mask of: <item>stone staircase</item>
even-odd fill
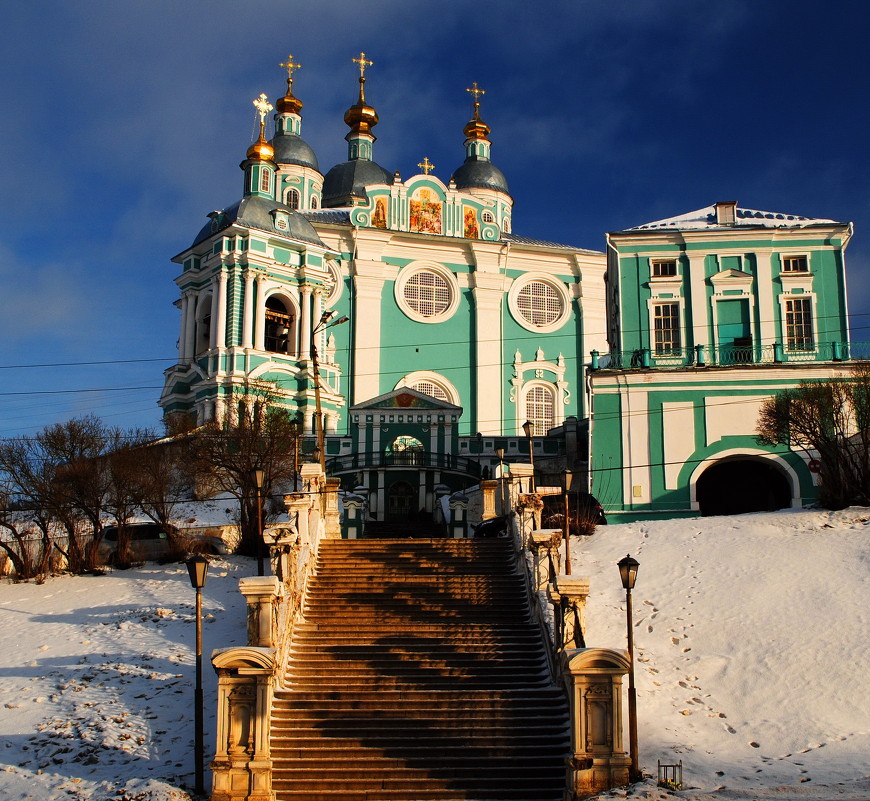
[[[273,788],[279,801],[434,801],[473,800],[562,801],[565,783],[565,762],[569,752],[568,711],[564,694],[550,682],[541,633],[530,620],[525,590],[507,540],[390,539],[322,541],[303,622],[295,629],[285,687],[276,691],[271,724]]]

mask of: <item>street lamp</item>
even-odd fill
[[[504,491],[504,464],[505,448],[500,448],[496,450],[496,454],[499,461],[499,497],[501,510],[501,515],[506,515]]]
[[[265,475],[265,471],[258,468],[252,468],[250,471],[250,476],[257,490],[257,548],[258,576],[265,576],[264,565],[263,516],[263,505],[262,490],[264,485]]]
[[[195,613],[196,627],[196,668],[195,691],[195,736],[194,740],[195,762],[195,790],[199,795],[204,795],[203,702],[202,669],[202,590],[206,582],[208,567],[208,561],[203,555],[196,555],[187,560],[186,565],[188,569],[191,585],[196,593],[196,609]]]
[[[529,454],[532,471],[530,482],[530,492],[535,493],[534,459],[533,446],[533,440],[532,438],[534,429],[532,423],[528,420],[521,426],[524,432],[529,441]]]
[[[561,483],[563,492],[564,506],[563,530],[565,542],[565,575],[571,575],[570,544],[569,496],[573,481],[574,473],[566,468],[561,471]]]
[[[312,362],[315,384],[315,399],[316,409],[315,424],[317,443],[320,453],[319,461],[321,469],[325,474],[325,443],[323,417],[321,401],[319,364],[316,340],[318,334],[328,329],[348,322],[349,318],[344,316],[332,321],[332,317],[336,314],[335,310],[323,311],[319,323],[311,330],[311,348]]]
[[[632,613],[632,601],[631,592],[635,585],[639,563],[629,555],[617,563],[623,587],[626,593],[627,636],[629,660],[629,677],[628,700],[630,757],[631,761],[629,777],[631,781],[639,781],[642,777],[639,769],[638,754],[636,692],[634,676],[634,655]]]

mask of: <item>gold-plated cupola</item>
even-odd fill
[[[254,161],[272,161],[274,157],[274,147],[265,139],[265,115],[274,108],[269,102],[265,94],[262,94],[252,102],[259,115],[259,138],[248,149],[246,153],[246,159]]]
[[[344,116],[344,120],[351,130],[349,136],[363,134],[375,138],[371,130],[378,122],[378,116],[374,108],[368,105],[365,100],[364,90],[365,80],[365,71],[367,67],[372,66],[373,62],[365,58],[365,53],[361,52],[359,57],[351,60],[358,65],[360,70],[359,85],[359,97],[357,102],[347,110]]]
[[[473,82],[472,87],[465,90],[474,97],[473,106],[473,114],[472,118],[465,127],[463,132],[468,139],[488,139],[491,129],[481,118],[479,113],[480,103],[479,98],[485,94],[485,90],[479,88],[477,82]]]

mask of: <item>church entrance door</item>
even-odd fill
[[[417,491],[407,481],[397,481],[388,488],[387,497],[386,522],[407,522],[413,513],[417,511]]]

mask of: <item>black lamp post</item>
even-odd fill
[[[202,590],[206,582],[208,567],[208,561],[203,555],[196,555],[187,560],[186,565],[188,569],[191,585],[196,593],[196,667],[195,690],[195,737],[194,741],[195,761],[195,790],[199,795],[204,795],[203,706],[202,665]]]
[[[529,454],[532,471],[530,479],[530,492],[535,493],[535,487],[534,463],[533,442],[533,424],[528,420],[521,426],[529,442]]]
[[[628,555],[617,563],[622,583],[626,593],[627,637],[630,670],[629,670],[628,706],[629,720],[629,744],[631,764],[629,777],[631,781],[639,781],[642,777],[639,769],[638,752],[636,693],[634,677],[634,656],[632,614],[632,599],[631,592],[635,585],[639,563]]]
[[[563,531],[565,542],[566,555],[565,574],[570,576],[571,572],[570,547],[570,530],[569,507],[569,493],[572,486],[574,475],[571,470],[564,468],[561,473],[561,481],[563,493],[564,505]]]
[[[346,323],[350,320],[346,315],[334,320],[335,310],[326,310],[321,316],[320,320],[311,332],[311,347],[312,363],[315,385],[315,403],[316,407],[315,426],[315,431],[319,453],[319,462],[322,470],[325,474],[325,439],[323,415],[320,388],[320,376],[317,345],[317,335],[329,328]]]
[[[265,479],[265,471],[258,468],[251,468],[250,475],[257,491],[257,558],[258,576],[265,576],[264,563],[264,550],[263,521],[262,517],[263,505],[262,491]]]

